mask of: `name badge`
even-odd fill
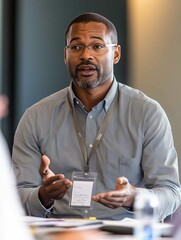
[[[97,177],[97,173],[91,172],[86,173],[84,172],[73,172],[72,176],[72,180],[73,184],[72,189],[70,203],[70,207],[77,208],[82,208],[91,209],[92,197],[95,192],[95,182]]]

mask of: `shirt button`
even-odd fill
[[[90,144],[89,147],[92,148],[93,146],[94,145]]]
[[[92,115],[90,115],[90,118],[92,118]]]

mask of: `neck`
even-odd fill
[[[74,93],[79,100],[83,103],[85,107],[88,112],[92,110],[93,107],[97,105],[100,101],[102,101],[108,92],[112,84],[112,81],[109,81],[100,86],[98,86],[94,88],[90,89],[86,89],[80,88],[77,84],[73,82],[73,87]]]

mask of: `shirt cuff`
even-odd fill
[[[53,205],[49,208],[48,209],[43,206],[40,200],[39,201],[39,202],[42,207],[46,212],[47,210],[47,213],[50,213],[52,208],[54,207],[54,204],[51,204]]]
[[[47,214],[51,211],[54,206],[54,205],[47,209],[42,205],[39,199],[38,192],[39,194],[39,187],[38,187],[34,189],[33,189],[29,197],[27,205],[28,214],[31,216],[42,217],[46,217]]]

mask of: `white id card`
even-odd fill
[[[77,208],[91,208],[91,203],[92,195],[94,194],[95,190],[95,179],[96,181],[97,174],[92,172],[88,173],[82,172],[73,172],[72,177],[73,184],[72,189],[71,197],[70,202],[70,207]]]

